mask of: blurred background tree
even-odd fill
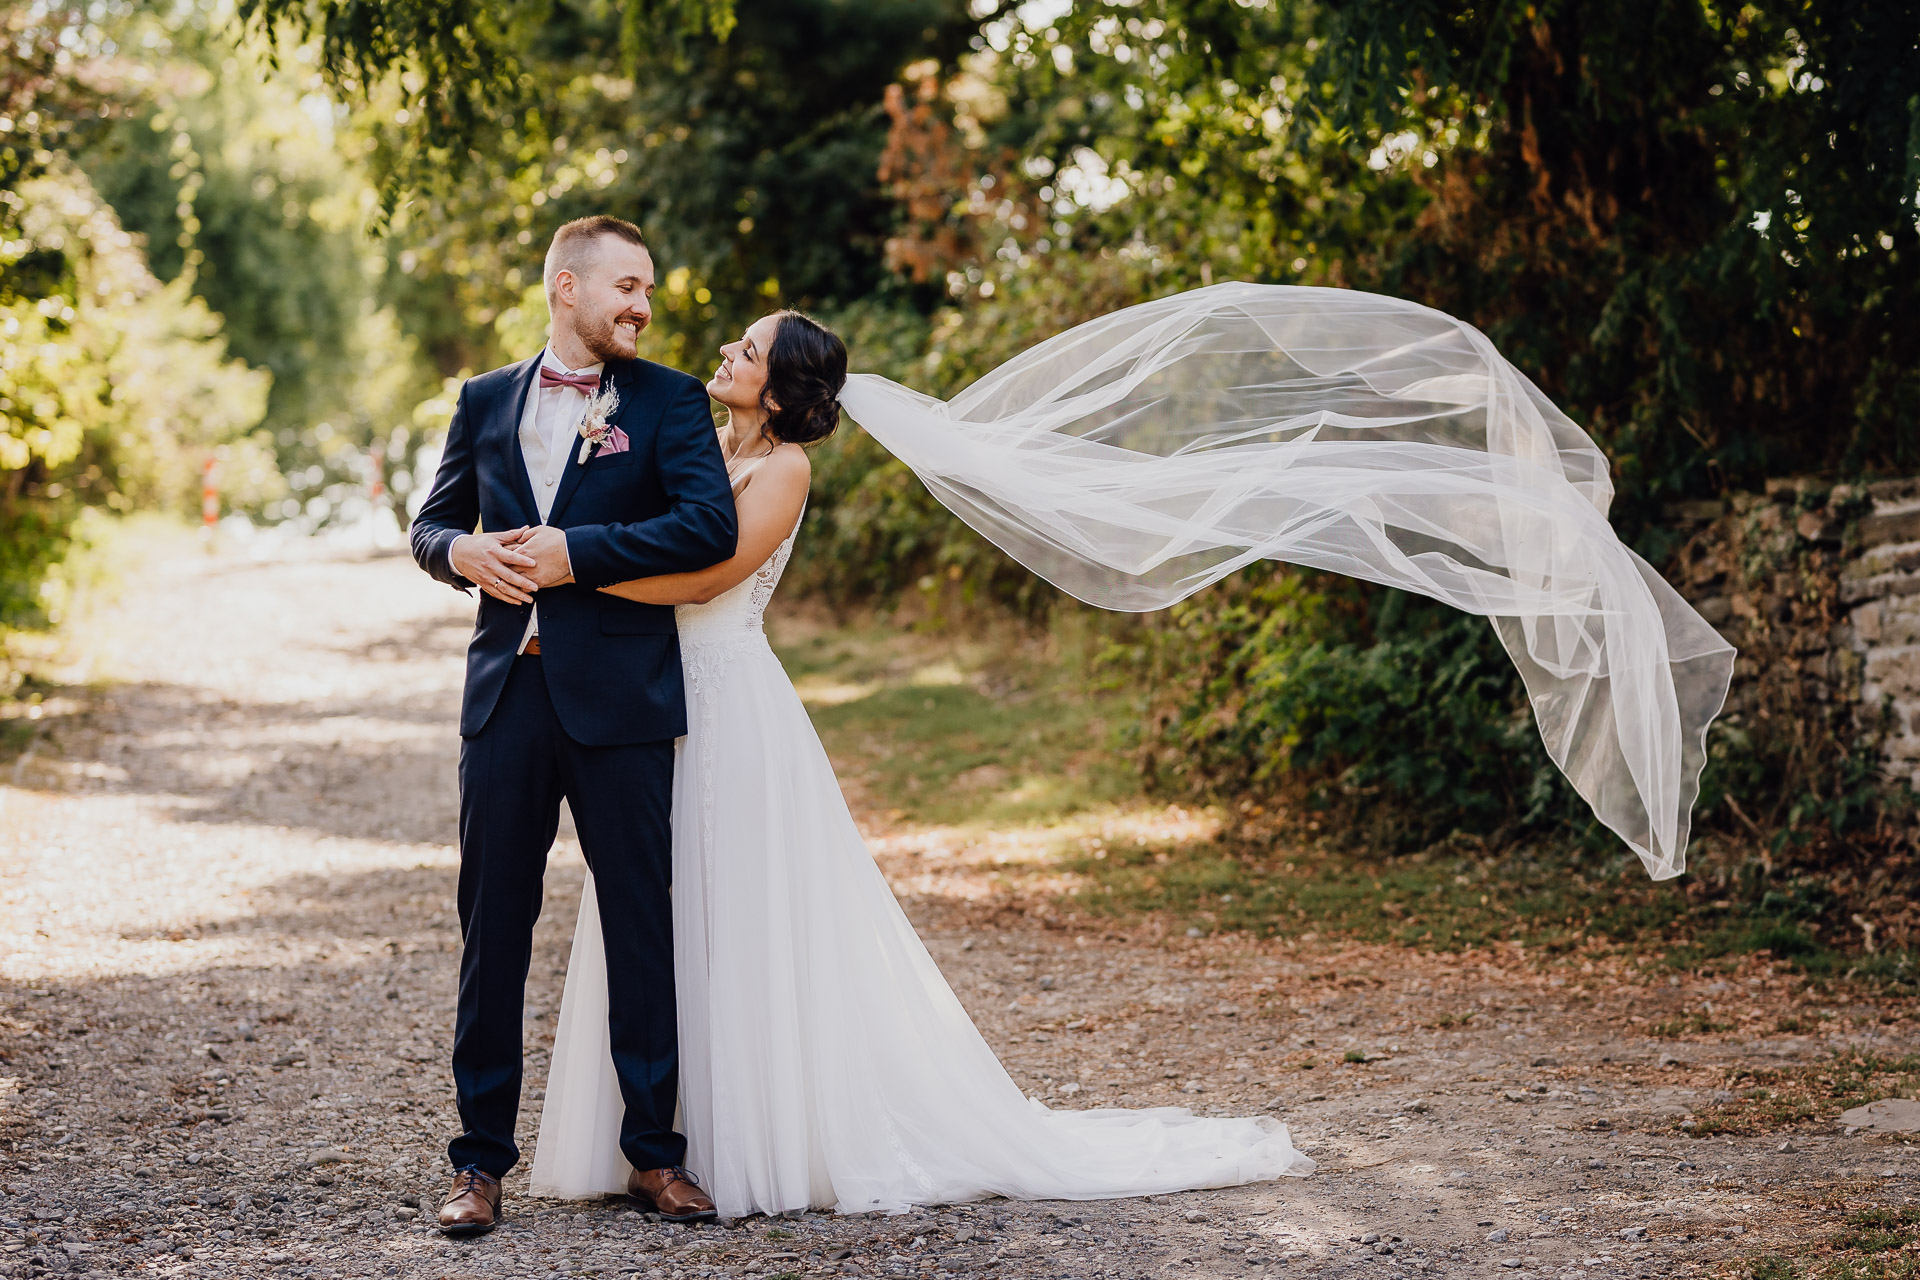
[[[153,87],[95,138],[79,160],[96,187],[147,246],[150,267],[162,280],[181,281],[223,320],[232,354],[274,376],[263,424],[289,492],[272,506],[237,504],[256,515],[313,527],[364,518],[373,480],[407,491],[412,409],[436,390],[441,380],[384,295],[389,246],[365,233],[378,204],[344,111],[327,92],[311,48],[233,43],[230,21],[205,8],[130,13],[117,31],[122,42],[139,47]]]
[[[62,560],[84,512],[184,505],[196,497],[203,460],[220,458],[251,501],[273,497],[281,477],[250,432],[260,418],[269,379],[227,357],[219,321],[181,285],[164,285],[149,272],[139,246],[71,159],[109,128],[136,92],[137,80],[108,31],[85,8],[55,5],[10,10],[3,19],[7,44],[0,91],[0,402],[0,627],[43,624],[51,612],[48,573]]]

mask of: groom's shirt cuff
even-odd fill
[[[445,539],[442,552],[446,567],[446,581],[456,589],[464,593],[476,585],[459,572],[452,561],[452,550],[459,538],[467,535],[457,531],[448,531],[452,535]]]

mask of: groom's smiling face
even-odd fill
[[[655,286],[653,261],[645,248],[611,236],[600,236],[588,245],[577,264],[566,268],[558,280],[558,300],[579,342],[599,361],[635,358],[639,333],[651,322],[650,299]]]

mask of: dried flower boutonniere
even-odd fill
[[[611,384],[597,391],[589,400],[578,430],[583,441],[576,462],[584,464],[593,448],[605,444],[612,438],[615,431],[611,420],[618,410],[619,398],[617,391]]]

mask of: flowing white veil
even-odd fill
[[[1417,592],[1490,620],[1524,680],[1547,751],[1601,820],[1631,846],[1656,880],[1682,873],[1709,725],[1723,706],[1735,652],[1606,522],[1612,490],[1602,452],[1474,327],[1411,301],[1339,289],[1224,283],[1132,307],[1063,332],[991,372],[946,403],[873,375],[853,375],[841,397],[846,413],[917,474],[940,501],[1016,560],[1072,596],[1108,610],[1159,610],[1259,559],[1276,559]]]

